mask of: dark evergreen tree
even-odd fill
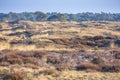
[[[45,21],[47,18],[47,14],[46,14],[42,12],[38,11],[34,13],[36,21]]]

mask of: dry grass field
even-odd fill
[[[11,24],[13,23],[1,22],[0,25],[0,80],[120,80],[120,22],[110,22],[94,21],[72,22],[39,22],[23,21],[19,21],[19,23]]]
[[[120,33],[120,22],[81,22],[35,22],[25,21],[21,21],[17,24],[13,24],[3,23],[5,22],[0,23],[0,50],[7,49],[17,50],[15,49],[27,51],[34,50],[74,50],[77,48],[87,48],[91,49],[97,46],[101,48],[104,47],[111,47],[109,46],[112,42],[116,44],[117,45],[114,45],[115,48],[119,46],[120,40],[119,41]],[[97,44],[98,40],[99,41],[101,45]],[[79,44],[75,48],[76,43]],[[107,44],[104,44],[105,42]],[[104,43],[102,43],[103,41]]]

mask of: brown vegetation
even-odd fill
[[[3,80],[24,80],[25,76],[26,78],[25,73],[19,72],[14,72],[16,73],[12,73],[4,74]]]
[[[0,33],[0,67],[4,68],[4,67],[8,68],[8,72],[0,70],[0,77],[2,76],[1,75],[5,74],[4,80],[7,80],[8,78],[12,80],[22,80],[24,77],[22,73],[18,71],[20,69],[24,72],[25,69],[28,69],[27,73],[37,74],[39,76],[43,74],[44,75],[53,75],[57,77],[58,73],[73,71],[79,72],[83,71],[88,72],[103,72],[101,73],[108,72],[120,72],[120,42],[120,33],[117,26],[120,25],[120,22],[107,22],[107,24],[96,22],[35,22],[25,21],[21,21],[16,25],[10,25],[6,23],[0,23],[0,28],[1,26]],[[17,68],[10,68],[10,66],[17,66],[15,67],[19,68],[17,72],[13,70]]]
[[[90,71],[88,70],[95,71],[99,71],[100,69],[99,65],[94,64],[89,62],[85,62],[78,64],[77,69],[77,70],[81,70]]]
[[[118,55],[119,55],[120,51],[117,49],[111,49],[113,50],[108,50],[104,52],[84,52],[77,50],[79,51],[11,51],[7,50],[1,51],[0,58],[0,65],[3,66],[8,66],[16,64],[21,65],[25,64],[24,65],[24,67],[30,67],[28,68],[38,69],[42,67],[46,67],[47,69],[47,65],[49,68],[50,66],[55,68],[55,69],[59,71],[70,70],[82,70],[80,71],[86,70],[84,71],[91,70],[95,71],[110,72],[119,72],[120,70],[120,63],[119,65],[120,61],[119,56],[115,56]]]
[[[27,51],[34,50],[63,50],[82,49],[80,48],[87,49],[94,49],[92,48],[98,47],[98,49],[112,47],[110,48],[115,48],[120,46],[119,44],[120,42],[120,33],[117,29],[120,24],[119,22],[104,22],[108,24],[106,24],[99,22],[37,22],[23,21],[19,21],[19,23],[15,25],[16,24],[13,24],[9,25],[9,24],[4,22],[0,23],[1,27],[0,36],[0,50],[6,49],[15,50],[17,50],[15,49]],[[87,28],[82,26],[86,26],[87,24]],[[97,23],[97,27],[96,25]],[[43,25],[45,26],[42,26]]]

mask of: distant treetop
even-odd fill
[[[97,13],[87,12],[74,14],[64,13],[56,13],[58,12],[50,13],[44,13],[40,11],[36,11],[38,12],[25,12],[19,13],[9,12],[8,14],[2,13],[0,13],[0,22],[4,21],[8,21],[23,20],[38,21],[120,21],[120,13],[103,13],[105,12]]]

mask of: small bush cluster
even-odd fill
[[[16,72],[14,73],[10,73],[4,74],[3,80],[26,80],[24,79],[25,77],[25,73],[20,72]]]
[[[40,71],[39,74],[50,75],[57,75],[57,71],[53,69],[45,69],[47,70]]]
[[[28,51],[25,52],[21,51],[15,52],[17,51],[11,51],[7,50],[9,51],[5,50],[7,51],[2,51],[1,55],[0,56],[0,65],[3,66],[7,66],[16,64],[20,65],[25,64],[25,66],[32,68],[37,68],[40,64],[40,60],[44,58],[41,57],[44,57],[45,53],[41,52],[35,52],[37,51],[34,52],[30,51],[26,52]]]
[[[77,67],[76,66],[77,70],[87,70],[85,71],[89,70],[94,71],[99,71],[100,69],[101,68],[97,65],[90,62],[82,62],[84,63],[80,63]]]
[[[5,50],[0,52],[0,66],[6,66],[15,65],[13,64],[21,65],[25,67],[28,67],[34,69],[38,69],[42,67],[49,69],[49,67],[52,67],[58,71],[72,70],[81,71],[93,71],[110,72],[120,72],[120,64],[117,63],[120,63],[119,59],[119,55],[120,53],[119,49],[110,49],[104,52],[95,52],[79,51],[80,50],[76,51],[15,51]]]

